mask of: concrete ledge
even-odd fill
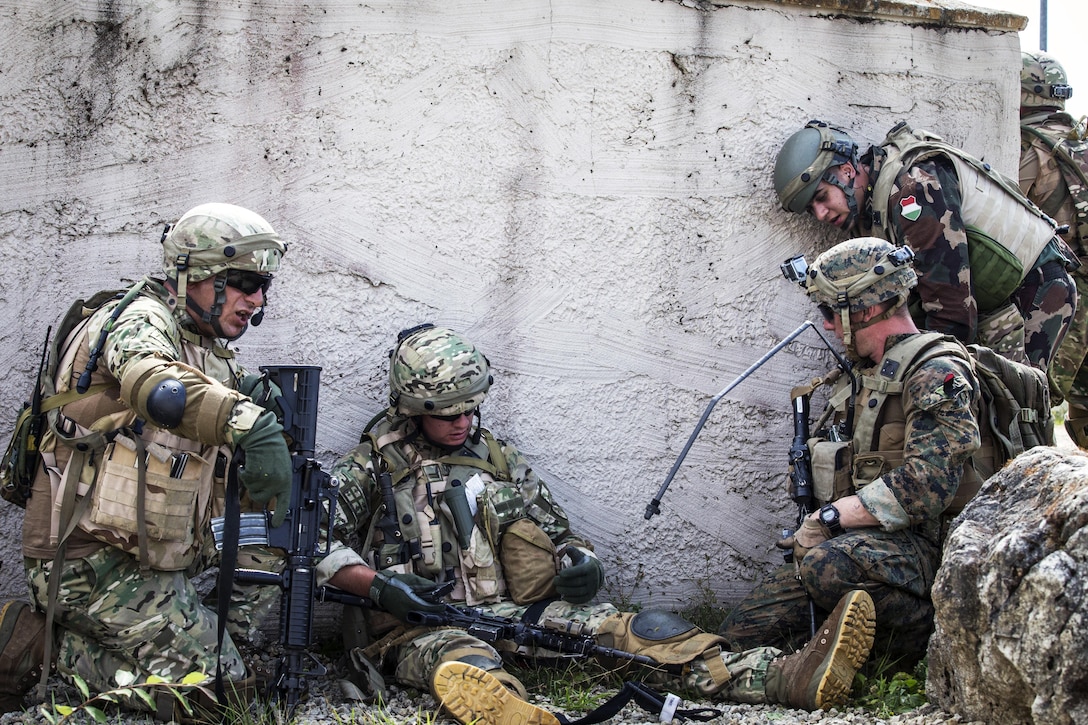
[[[1016,32],[1024,29],[1028,22],[1028,17],[993,9],[980,7],[950,0],[920,0],[913,2],[905,0],[772,0],[765,2],[758,0],[737,1],[709,0],[712,6],[748,6],[753,7],[790,6],[809,11],[815,15],[845,16],[868,20],[877,19],[915,25]]]

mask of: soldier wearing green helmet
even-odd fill
[[[796,532],[776,544],[793,558],[773,572],[730,613],[718,631],[734,649],[761,643],[789,649],[808,638],[813,605],[817,612],[830,610],[845,592],[863,588],[875,600],[877,656],[914,661],[924,656],[934,617],[930,591],[940,558],[944,520],[956,506],[961,484],[972,485],[968,460],[981,446],[977,419],[980,388],[966,348],[951,336],[918,331],[906,304],[918,281],[911,249],[867,236],[845,241],[820,254],[797,281],[823,314],[824,328],[842,340],[854,362],[855,381],[845,374],[833,382],[828,405],[809,444],[818,510],[806,516]]]
[[[218,651],[217,615],[205,606],[190,577],[215,563],[209,552],[211,511],[222,511],[226,464],[236,452],[245,456],[238,477],[256,511],[268,504],[273,525],[283,520],[290,496],[291,462],[282,427],[270,407],[271,384],[241,367],[225,344],[258,323],[286,246],[266,220],[246,208],[211,202],[191,209],[162,235],[164,277],[146,277],[127,290],[104,292],[76,303],[62,321],[55,338],[56,377],[47,382],[61,404],[50,412],[24,520],[23,545],[30,602],[11,602],[0,611],[0,696],[7,707],[18,706],[40,672],[53,665],[64,678],[79,678],[96,693],[155,677],[176,683],[196,671],[212,675],[222,663],[228,691],[250,696],[254,681],[235,645],[275,600],[276,592],[261,596],[252,585],[235,589],[222,650]],[[239,554],[248,567],[278,567],[281,554],[249,547]],[[147,710],[148,704],[128,697],[127,705]]]
[[[983,344],[1013,360],[1047,368],[1069,324],[1076,302],[1076,289],[1068,271],[1076,265],[1075,257],[1058,235],[1054,221],[1028,201],[1014,182],[975,158],[926,131],[914,131],[903,121],[892,128],[883,142],[861,153],[850,133],[815,119],[787,139],[776,159],[773,177],[775,190],[785,211],[809,214],[846,232],[879,237],[915,249],[919,280],[909,304],[918,327],[949,334],[966,343]]]
[[[1078,121],[1065,112],[1065,102],[1073,93],[1064,69],[1055,58],[1040,52],[1023,52],[1021,74],[1021,153],[1019,173],[1020,187],[1024,194],[1058,223],[1063,238],[1082,263],[1072,273],[1079,297],[1083,302],[1088,294],[1088,141],[1085,118]],[[1078,446],[1088,449],[1088,302],[1077,305],[1072,323],[1051,364],[1052,399],[1059,401],[1064,397],[1069,405],[1064,427]]]
[[[593,601],[604,580],[604,569],[587,540],[577,535],[547,486],[515,446],[496,437],[482,425],[481,409],[494,379],[487,357],[461,333],[427,324],[401,332],[389,358],[389,407],[367,425],[360,445],[330,470],[340,484],[335,535],[355,548],[337,548],[318,564],[319,580],[366,596],[366,592],[347,577],[368,573],[361,563],[377,569],[370,592],[377,609],[344,611],[345,640],[361,688],[381,688],[388,676],[401,684],[430,692],[461,722],[488,725],[559,725],[555,715],[528,702],[523,685],[503,667],[503,657],[521,651],[513,641],[492,645],[463,629],[417,627],[406,630],[404,621],[419,604],[399,595],[386,601],[387,591],[412,592],[417,596],[467,606],[510,619],[592,634],[600,645],[683,666],[683,675],[661,683],[694,689],[709,697],[752,703],[778,702],[811,709],[842,703],[873,639],[872,599],[863,591],[843,595],[817,638],[799,653],[784,656],[777,648],[757,647],[739,653],[721,649],[722,639],[664,612],[621,613],[612,604]]]

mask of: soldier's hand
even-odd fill
[[[248,397],[257,405],[276,414],[278,419],[282,420],[283,414],[278,402],[283,393],[280,387],[269,378],[267,374],[255,374],[249,373],[242,378],[238,385],[238,390]]]
[[[794,559],[798,564],[812,548],[832,538],[826,527],[816,519],[807,516],[803,521],[801,526],[793,535],[793,542]]]
[[[257,503],[266,503],[275,498],[276,503],[271,522],[272,527],[282,525],[289,507],[292,478],[292,467],[290,454],[283,433],[283,429],[273,412],[267,411],[259,416],[250,430],[238,439],[237,446],[245,452],[245,462],[238,472],[239,480],[247,490],[250,497]]]
[[[589,602],[595,595],[604,582],[604,574],[603,567],[598,559],[590,552],[580,547],[571,546],[566,549],[566,555],[570,558],[572,565],[561,570],[554,580],[556,590],[564,601],[574,604],[583,604]]]
[[[376,572],[370,588],[369,597],[377,608],[385,611],[403,621],[408,612],[415,611],[430,613],[441,613],[444,608],[443,603],[432,601],[428,595],[436,588],[434,582],[410,573],[396,573]]]

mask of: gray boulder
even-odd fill
[[[933,588],[936,629],[929,646],[929,663],[926,689],[930,701],[961,718],[1000,725],[1006,723],[1088,723],[1088,456],[1078,451],[1040,447],[1022,454],[991,478],[953,524],[945,544],[944,558]]]

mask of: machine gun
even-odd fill
[[[547,618],[542,624],[530,624],[522,621],[490,614],[479,609],[461,608],[446,603],[442,612],[434,613],[417,611],[407,612],[406,623],[419,626],[436,627],[456,627],[485,642],[510,641],[520,646],[540,648],[564,654],[572,654],[625,660],[659,669],[665,667],[649,657],[598,645],[593,635],[584,631],[583,625],[573,621]]]
[[[280,586],[282,591],[280,607],[280,642],[284,651],[268,693],[291,713],[308,687],[307,677],[327,675],[327,670],[308,650],[312,640],[314,603],[323,597],[317,589],[315,564],[329,552],[328,540],[322,541],[322,523],[334,516],[338,485],[314,458],[320,368],[315,366],[267,366],[260,369],[283,393],[275,402],[282,413],[284,432],[288,436],[292,468],[292,491],[288,513],[281,526],[269,527],[269,513],[247,513],[240,516],[236,546],[258,545],[278,548],[286,551],[286,564],[281,573],[244,569],[234,570],[234,579],[239,582]],[[213,530],[218,548],[223,548],[229,517],[213,520]]]

